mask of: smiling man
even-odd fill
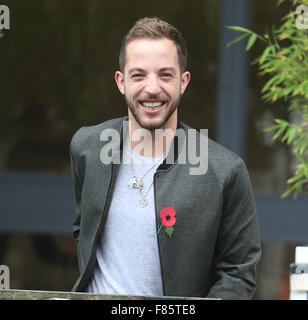
[[[77,242],[80,275],[72,290],[107,294],[128,295],[213,297],[225,299],[250,299],[254,294],[256,282],[256,267],[261,253],[256,210],[248,173],[245,164],[238,156],[211,140],[206,138],[208,170],[200,174],[191,175],[189,163],[182,163],[179,158],[193,147],[204,147],[204,136],[198,132],[195,139],[189,139],[188,132],[191,128],[178,120],[178,109],[181,97],[190,81],[190,73],[186,71],[187,49],[181,33],[168,23],[158,18],[141,18],[123,38],[119,60],[120,70],[115,73],[115,81],[128,106],[128,117],[113,119],[94,126],[80,128],[71,141],[71,155],[77,211],[73,226],[73,235]],[[130,159],[130,163],[104,163],[100,157],[102,146],[106,146],[106,142],[102,142],[102,134],[111,130],[124,134],[120,141],[116,139],[117,151],[122,160],[126,157]],[[140,139],[148,148],[138,149]],[[177,133],[181,130],[185,133],[182,140]],[[123,125],[128,119],[128,131]]]
[[[162,37],[163,30],[146,30],[153,33],[152,37],[147,37],[142,28],[145,28],[146,22],[152,20],[144,20],[135,25],[135,29],[127,35],[123,42],[119,62],[121,71],[117,71],[115,75],[116,82],[120,91],[125,97],[128,108],[128,115],[131,137],[137,128],[141,128],[150,130],[152,134],[152,154],[142,154],[148,156],[161,156],[155,148],[154,140],[155,136],[154,129],[170,129],[175,132],[177,125],[177,108],[179,104],[181,96],[184,92],[190,80],[190,73],[184,70],[186,65],[187,51],[184,40],[174,31],[174,36],[178,43],[170,38],[172,34],[171,29],[169,38],[164,37]],[[165,153],[168,148],[168,143],[163,152]],[[135,145],[133,140],[131,141],[133,149]],[[161,24],[160,28],[167,27]]]

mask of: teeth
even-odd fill
[[[164,102],[143,102],[142,105],[147,108],[154,109],[156,109],[160,107],[163,103]]]

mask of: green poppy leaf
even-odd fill
[[[172,226],[170,227],[165,227],[165,231],[168,236],[171,237],[174,231],[174,227]]]

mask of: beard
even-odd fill
[[[125,96],[125,98],[127,105],[139,126],[143,128],[151,131],[157,129],[163,128],[173,114],[177,109],[181,99],[181,93],[176,98],[176,99],[172,101],[168,99],[163,106],[161,111],[165,111],[164,108],[169,108],[162,118],[157,119],[156,120],[154,116],[153,119],[144,119],[142,112],[141,107],[137,99],[133,99]],[[148,97],[143,97],[142,100],[166,100],[157,95],[153,95]]]

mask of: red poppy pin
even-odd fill
[[[167,208],[162,209],[160,213],[160,217],[162,222],[162,224],[159,229],[157,233],[159,233],[161,230],[164,225],[164,227],[165,231],[168,236],[171,237],[174,231],[174,226],[176,222],[176,217],[175,219],[176,212],[173,208],[169,207],[165,207]]]

